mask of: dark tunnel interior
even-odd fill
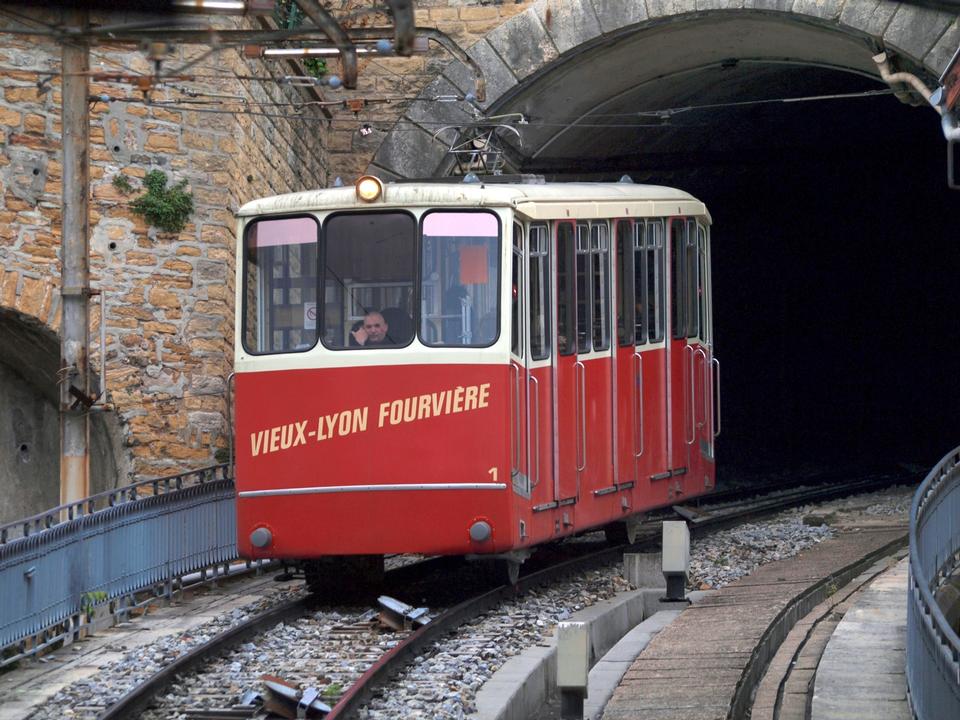
[[[791,140],[733,160],[680,155],[669,172],[639,174],[643,181],[677,186],[704,200],[712,214],[715,352],[722,365],[722,431],[717,450],[719,478],[744,470],[801,472],[806,468],[872,468],[911,464],[928,468],[960,442],[960,382],[955,351],[960,345],[960,322],[955,311],[960,263],[957,224],[960,193],[946,188],[946,145],[937,116],[931,109],[906,106],[890,96],[841,101],[813,110],[798,108],[777,132]],[[837,131],[825,144],[822,123],[830,123]],[[817,143],[804,142],[809,127],[817,127]]]
[[[831,464],[863,466],[904,462],[930,467],[960,441],[960,380],[953,351],[960,340],[960,325],[955,312],[960,251],[955,223],[960,194],[946,187],[945,143],[936,114],[927,108],[912,108],[886,98],[869,101],[870,122],[860,145],[810,155],[790,150],[732,183],[692,181],[689,190],[705,199],[713,214],[716,351],[723,364],[724,433],[718,456],[733,466]]]

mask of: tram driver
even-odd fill
[[[377,311],[370,311],[364,317],[361,325],[356,329],[351,332],[351,336],[357,345],[365,347],[392,345],[395,343],[388,334],[388,325],[382,314]]]

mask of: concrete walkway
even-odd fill
[[[811,720],[911,720],[911,715],[906,697],[905,663],[908,568],[908,557],[873,581],[839,623],[826,648],[816,674]]]

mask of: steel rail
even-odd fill
[[[378,660],[353,684],[326,716],[326,720],[348,720],[372,697],[375,688],[383,683],[412,661],[421,651],[434,641],[507,599],[564,576],[613,561],[626,549],[657,538],[659,529],[655,527],[640,532],[634,544],[611,547],[570,560],[520,578],[516,586],[503,585],[473,599],[465,601],[442,614],[407,637]],[[768,514],[799,504],[805,503],[815,497],[830,498],[862,489],[895,482],[889,475],[879,478],[858,480],[825,488],[816,488],[817,492],[780,496],[775,502],[749,503],[737,517],[748,517]],[[724,514],[706,517],[691,530],[692,534],[717,527],[727,522],[731,516]]]
[[[97,720],[115,720],[138,717],[140,712],[148,706],[155,696],[173,682],[177,675],[190,671],[206,660],[222,653],[254,634],[266,628],[291,618],[303,616],[310,608],[311,599],[308,595],[287,601],[271,608],[245,621],[214,637],[183,655],[153,675],[145,682],[137,686],[108,708],[99,716]]]
[[[521,577],[515,586],[502,585],[450,608],[408,636],[368,668],[338,701],[326,718],[332,720],[349,718],[371,698],[376,689],[407,665],[431,643],[492,608],[537,586],[556,581],[562,577],[614,562],[626,549],[657,540],[659,536],[659,522],[641,530],[634,544],[611,546],[570,559]],[[135,716],[180,674],[187,672],[208,658],[226,652],[230,647],[284,619],[304,614],[310,606],[310,596],[284,603],[251,618],[195,648],[133,689],[99,716],[99,720],[116,720]],[[820,497],[832,497],[883,484],[902,482],[903,477],[887,475],[880,478],[861,478],[851,482],[814,489],[810,492],[782,494],[772,499],[746,501],[738,512],[738,518],[765,515]],[[427,577],[432,573],[445,574],[458,559],[441,556],[387,571],[386,580],[391,585],[404,586]],[[732,518],[728,512],[705,516],[690,529],[694,535],[719,528]],[[740,494],[756,495],[755,488],[744,488]]]

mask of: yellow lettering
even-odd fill
[[[351,427],[351,415],[345,411],[340,413],[338,427],[338,431],[341,436],[349,434]]]
[[[270,430],[270,441],[269,452],[275,452],[279,449],[280,433],[280,427],[275,427]]]
[[[307,424],[307,420],[300,422],[296,422],[296,432],[297,436],[293,444],[295,445],[306,444],[306,437],[304,431]]]
[[[368,407],[354,409],[353,414],[353,421],[352,432],[363,432],[367,430],[368,411]],[[382,405],[381,407],[381,419],[382,417]]]
[[[464,410],[467,411],[472,410],[477,408],[477,403],[479,388],[473,385],[467,387],[466,390],[464,405]]]
[[[421,420],[430,417],[430,395],[420,395],[419,400],[417,416],[417,420]]]
[[[463,408],[462,402],[463,402],[464,389],[463,386],[457,386],[454,392],[453,408],[453,412],[456,413],[462,412]]]
[[[257,456],[264,448],[264,443],[266,432],[264,431],[260,431],[256,433],[251,433],[251,446],[252,456]]]
[[[335,425],[339,412],[334,414],[325,416],[325,420],[326,430],[325,439],[332,438]]]
[[[478,407],[483,408],[488,407],[489,401],[489,395],[490,383],[485,383],[479,386],[479,394]]]
[[[378,427],[383,427],[384,423],[387,418],[391,404],[389,402],[385,402],[380,404],[379,412],[379,416]]]
[[[291,447],[293,440],[293,425],[286,425],[281,428],[280,445],[280,449],[285,450]]]
[[[399,424],[402,420],[403,408],[403,404],[402,400],[394,400],[390,406],[390,422],[393,426]]]
[[[443,409],[443,404],[447,391],[443,391],[439,393],[433,393],[431,397],[432,403],[432,415],[436,416],[440,415]]]
[[[445,391],[446,399],[444,414],[449,414],[451,411],[451,406],[453,398],[453,392],[449,390]]]

